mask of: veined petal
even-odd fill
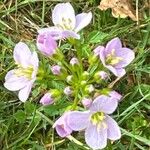
[[[32,54],[29,48],[25,43],[21,42],[17,43],[19,44],[15,44],[17,45],[15,46],[13,55],[14,59],[18,65],[19,64],[20,64],[24,67],[28,67],[29,65],[30,60],[29,62],[30,59]]]
[[[107,128],[102,128],[99,130],[98,130],[96,125],[94,125],[90,124],[87,128],[85,132],[85,140],[88,146],[95,150],[102,149],[106,147],[107,143]]]
[[[68,126],[67,119],[70,113],[71,112],[67,112],[65,113],[54,123],[53,128],[56,128],[56,130],[59,136],[64,137],[65,137],[71,134],[72,133],[72,129]]]
[[[44,28],[43,28],[39,30],[38,31],[39,34],[50,34],[53,38],[53,39],[57,40],[62,39],[62,31],[64,31],[60,28],[53,26],[54,27]]]
[[[75,21],[76,23],[75,17],[75,13],[73,8],[71,4],[69,3],[62,3],[58,4],[55,6],[53,11],[52,12],[52,19],[55,26],[59,26],[63,28],[64,29],[70,28],[69,29],[69,30],[73,30],[75,27]]]
[[[67,119],[67,122],[70,128],[75,131],[79,131],[85,129],[87,126],[89,122],[89,118],[90,114],[89,111],[84,112],[76,111],[72,111],[74,112],[70,112]]]
[[[119,127],[116,121],[109,116],[107,115],[105,120],[108,128],[107,129],[107,135],[108,139],[113,140],[117,140],[121,138],[121,132]]]
[[[91,111],[99,112],[103,112],[107,114],[109,114],[113,113],[116,109],[118,105],[118,100],[115,98],[104,95],[100,95],[102,96],[98,96],[93,102],[93,103],[90,108]]]
[[[117,49],[115,50],[115,54],[116,56],[121,58],[122,59],[119,63],[115,65],[115,68],[121,68],[126,66],[132,62],[135,57],[135,55],[134,51],[128,48],[120,48],[122,49]]]
[[[77,15],[76,18],[76,23],[75,32],[78,32],[79,31],[88,25],[91,21],[92,17],[92,13],[90,12],[88,13],[82,13]]]
[[[122,48],[122,44],[119,38],[117,38],[119,37],[115,38],[108,42],[105,49],[105,54],[108,55],[106,54],[111,54],[113,49],[118,50],[116,49],[121,49]]]
[[[62,32],[62,38],[67,38],[71,37],[76,39],[80,39],[80,35],[73,31],[69,30],[66,30]]]
[[[19,99],[23,102],[25,102],[28,98],[31,91],[31,89],[33,84],[31,81],[30,83],[20,90],[18,94]]]
[[[6,74],[4,86],[6,86],[4,87],[11,91],[18,91],[19,90],[28,84],[29,80],[27,78],[23,77],[18,77],[14,74],[14,70],[9,71],[7,74]]]
[[[126,73],[125,69],[121,68],[116,68],[112,66],[108,65],[104,67],[108,68],[115,76],[120,77],[124,76]]]

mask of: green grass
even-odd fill
[[[20,41],[28,42],[31,46],[35,42],[37,34],[37,29],[45,26],[52,25],[50,17],[52,8],[59,2],[63,2],[63,0],[41,0],[37,1],[33,0],[1,0],[0,5],[0,80],[0,150],[25,150],[29,149],[34,150],[83,150],[88,149],[84,142],[83,133],[73,134],[75,138],[71,137],[62,140],[57,134],[52,127],[52,125],[55,119],[63,110],[64,104],[60,104],[59,108],[51,106],[45,109],[39,105],[40,91],[40,87],[34,89],[31,97],[25,105],[19,101],[16,94],[7,90],[3,86],[5,74],[9,70],[14,67],[14,62],[12,57],[13,49],[16,43]],[[82,0],[72,0],[72,3],[76,10],[76,12],[87,11],[91,10],[93,13],[93,20],[90,26],[86,28],[83,32],[86,31],[86,35],[89,35],[93,30],[98,33],[94,37],[91,35],[95,43],[90,43],[92,48],[96,42],[96,45],[105,44],[107,41],[116,36],[120,37],[125,45],[133,49],[136,53],[136,58],[132,64],[127,68],[128,74],[114,85],[114,89],[123,94],[124,98],[120,104],[115,116],[122,130],[122,136],[121,140],[114,142],[114,144],[109,143],[106,149],[111,150],[148,150],[150,146],[150,61],[150,13],[148,9],[144,9],[142,12],[144,15],[144,19],[139,21],[139,25],[128,18],[127,19],[113,18],[110,11],[102,12],[97,8],[99,1],[90,0],[89,2]],[[139,8],[142,8],[143,1],[139,0]],[[87,50],[89,47],[87,42],[84,49]]]

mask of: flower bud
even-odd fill
[[[82,103],[84,107],[89,108],[90,107],[92,103],[92,99],[88,98],[83,98],[81,102]]]
[[[97,80],[104,80],[108,78],[108,74],[104,71],[100,71],[96,73],[95,72],[94,78]]]
[[[50,34],[42,33],[44,34],[39,34],[37,38],[37,46],[40,51],[47,56],[47,55],[50,56],[54,55],[56,53],[57,45],[56,41],[54,40]]]
[[[73,57],[70,61],[70,63],[72,66],[80,64],[79,63],[79,62],[77,58]]]
[[[69,76],[68,75],[66,79],[67,83],[71,84],[72,82],[73,77],[74,76],[70,75]]]
[[[47,93],[41,98],[40,103],[44,105],[49,105],[54,103],[54,99],[52,98],[51,93]]]
[[[85,88],[85,92],[89,93],[89,94],[93,92],[95,89],[93,85],[91,83],[89,86],[88,84]]]
[[[64,93],[68,96],[72,94],[73,92],[71,88],[72,87],[67,86],[69,87],[67,87],[64,89]]]
[[[82,79],[85,80],[87,80],[89,76],[89,73],[86,71],[84,71],[82,75]]]
[[[52,73],[55,75],[59,75],[61,72],[61,67],[58,65],[54,65],[56,66],[52,66],[51,69]]]

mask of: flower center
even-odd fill
[[[32,76],[33,68],[34,67],[30,66],[26,68],[22,68],[24,67],[18,65],[18,69],[15,70],[15,75],[19,77],[22,76],[24,76],[29,79],[32,79]]]
[[[94,125],[100,124],[105,118],[104,113],[102,112],[97,112],[93,114],[92,115],[90,119],[91,121]]]
[[[123,58],[119,57],[118,58],[115,54],[115,49],[112,49],[111,53],[106,56],[106,64],[112,65],[112,66],[117,64],[121,61],[122,61]]]
[[[61,24],[56,25],[64,30],[74,30],[72,28],[72,24],[71,26],[72,22],[70,18],[66,18],[62,17],[62,21]]]

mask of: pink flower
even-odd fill
[[[53,38],[54,37],[55,39],[59,39],[71,37],[78,39],[80,38],[80,35],[76,33],[78,32],[89,24],[92,18],[92,14],[91,12],[87,13],[82,13],[75,16],[75,12],[71,4],[69,3],[60,3],[55,6],[53,11],[52,12],[52,20],[54,24],[54,27],[40,29],[38,32],[41,33],[49,32]]]
[[[97,48],[99,48],[99,55],[102,62],[104,66],[110,70],[114,75],[118,77],[122,77],[126,72],[124,68],[129,64],[132,62],[135,57],[135,55],[133,51],[131,49],[123,47],[122,46],[121,42],[119,38],[115,38],[113,39],[107,43],[107,44],[105,48],[101,46]]]
[[[24,102],[28,99],[31,89],[33,84],[36,79],[36,75],[38,70],[38,64],[39,62],[37,54],[35,51],[33,52],[32,53],[26,44],[22,42],[20,42],[15,46],[13,55],[15,62],[18,66],[17,69],[10,70],[6,75],[5,77],[5,81],[4,85],[8,90],[13,91],[19,91],[18,96],[21,101]]]
[[[104,95],[100,95],[102,96],[98,96],[93,102],[88,111],[81,112],[79,111],[74,111],[70,112],[67,118],[67,124],[72,130],[77,131],[85,130],[85,140],[88,146],[95,150],[102,149],[106,147],[107,143],[107,139],[114,140],[112,141],[117,140],[121,138],[121,134],[120,129],[118,125],[115,120],[108,115],[108,114],[112,114],[116,109],[118,104],[118,101],[117,100]]]

